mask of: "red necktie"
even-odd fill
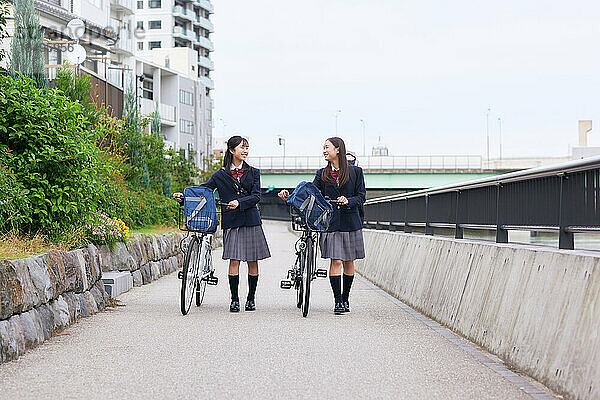
[[[339,175],[339,171],[335,170],[331,170],[330,175],[331,173],[332,178],[337,182]]]
[[[232,176],[236,179],[240,179],[243,176],[244,170],[243,168],[238,168],[240,169],[235,169],[231,170],[231,172]]]

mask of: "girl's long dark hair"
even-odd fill
[[[331,176],[331,171],[332,169],[331,162],[328,162],[328,165],[323,169],[321,179],[326,183],[335,186],[336,184],[340,187],[345,186],[349,179],[349,168],[346,153],[346,147],[344,142],[342,138],[336,137],[332,137],[327,139],[335,148],[339,149],[338,157],[339,159],[339,174],[337,183]]]
[[[230,169],[233,161],[233,156],[232,151],[242,142],[245,146],[249,146],[248,140],[240,136],[235,135],[228,139],[227,144],[227,149],[224,156],[223,163],[223,167],[227,173],[230,173]]]

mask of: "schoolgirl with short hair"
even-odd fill
[[[257,205],[261,199],[260,182],[260,170],[248,165],[245,160],[248,155],[249,142],[241,136],[233,136],[227,142],[227,148],[223,162],[223,167],[213,174],[209,180],[201,186],[217,190],[221,201],[229,204],[227,208],[222,210],[223,248],[222,258],[229,261],[228,277],[231,294],[230,312],[240,312],[240,305],[238,291],[240,262],[246,262],[248,266],[248,283],[249,289],[245,306],[245,311],[252,311],[256,310],[255,301],[255,294],[259,275],[258,261],[270,257],[270,251],[262,227],[262,222]]]
[[[330,259],[329,278],[334,297],[334,314],[342,314],[350,311],[349,302],[349,296],[354,277],[354,260],[365,258],[364,241],[362,231],[363,222],[359,211],[366,199],[366,192],[363,172],[361,168],[350,164],[347,160],[345,143],[340,137],[331,137],[324,142],[323,153],[328,166],[317,171],[313,182],[325,197],[338,200],[340,204],[334,206],[334,213],[328,230],[320,235],[319,245],[322,259]],[[285,190],[278,194],[284,199],[290,194]]]

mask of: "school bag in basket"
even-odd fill
[[[184,212],[186,228],[191,231],[214,233],[216,230],[219,222],[213,190],[206,187],[200,186],[198,187],[187,187],[184,191]]]
[[[319,231],[326,231],[329,227],[333,213],[333,207],[323,196],[317,187],[311,182],[304,181],[299,183],[293,192],[288,198],[286,203],[296,209],[304,221],[308,224],[311,229]]]

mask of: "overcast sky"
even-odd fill
[[[577,119],[593,119],[595,128],[589,138],[590,145],[600,145],[600,2],[578,0],[432,1],[422,0],[215,0],[214,62],[215,136],[241,134],[250,138],[253,155],[281,155],[275,139],[278,133],[287,139],[287,155],[319,155],[323,140],[335,134],[335,115],[339,108],[339,135],[345,139],[349,149],[362,154],[361,118],[366,121],[367,151],[381,138],[394,155],[461,154],[486,154],[486,110],[491,107],[489,118],[492,157],[497,157],[499,150],[498,116],[502,119],[503,156],[567,155],[570,146],[577,146]]]

